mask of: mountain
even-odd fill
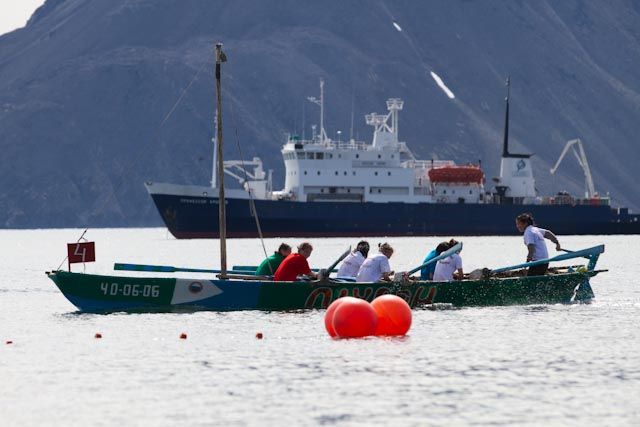
[[[283,166],[279,150],[287,132],[311,134],[310,125],[318,122],[318,108],[304,99],[318,93],[318,78],[326,79],[325,125],[330,137],[350,134],[352,110],[355,114],[354,135],[369,141],[372,130],[362,120],[365,113],[386,111],[385,102],[388,97],[404,98],[405,108],[400,117],[400,136],[419,158],[450,158],[461,163],[481,159],[488,178],[498,175],[504,114],[505,78],[511,76],[511,139],[514,152],[532,152],[539,192],[548,194],[567,189],[579,195],[584,185],[583,172],[572,157],[567,158],[554,178],[548,173],[568,139],[582,138],[598,191],[610,194],[614,204],[640,209],[639,169],[640,101],[640,3],[631,0],[593,1],[458,0],[325,2],[292,0],[48,0],[32,17],[26,27],[0,37],[0,227],[126,226],[161,225],[160,219],[142,184],[146,181],[207,184],[211,177],[214,104],[213,51],[215,42],[222,41],[229,60],[222,71],[226,157],[238,158],[238,142],[245,158],[261,156],[267,168],[273,168],[277,188],[283,181]],[[449,99],[430,74],[436,72],[456,97]]]

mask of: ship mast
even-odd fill
[[[324,79],[320,78],[320,98],[312,97],[314,96],[307,97],[308,101],[320,106],[320,141],[323,143],[327,142],[328,138],[324,126]]]
[[[505,99],[506,106],[505,115],[504,135],[503,138],[503,152],[502,157],[509,157],[508,146],[509,121],[509,108],[510,86],[510,77],[507,77],[506,83],[507,91],[507,95]]]
[[[219,193],[219,227],[220,249],[220,273],[219,277],[222,279],[227,279],[226,240],[226,216],[224,186],[224,171],[223,148],[222,123],[222,108],[221,85],[221,63],[226,62],[226,56],[222,51],[222,43],[216,43],[216,63],[215,72],[216,84],[217,106],[217,116],[216,114],[217,130],[216,144],[217,152],[217,182]]]

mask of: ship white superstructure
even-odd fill
[[[484,190],[483,183],[451,182],[444,184],[430,181],[429,169],[454,166],[454,162],[438,160],[417,160],[405,143],[400,141],[398,132],[399,114],[405,104],[400,98],[387,99],[387,114],[370,113],[365,116],[366,123],[374,128],[371,145],[357,140],[341,141],[330,140],[323,127],[311,140],[303,140],[296,136],[291,136],[281,149],[286,169],[284,189],[273,193],[274,198],[302,201],[335,201],[432,203],[444,198],[460,203],[477,203],[482,200]],[[320,99],[324,100],[322,83]]]

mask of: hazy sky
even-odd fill
[[[45,0],[0,0],[0,34],[3,34],[25,25],[27,21],[32,14],[39,6],[43,4]]]

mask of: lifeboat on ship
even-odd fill
[[[432,183],[455,183],[474,184],[472,183],[483,184],[485,181],[485,176],[482,170],[479,166],[470,165],[466,166],[446,166],[429,169],[428,174],[429,178]]]

